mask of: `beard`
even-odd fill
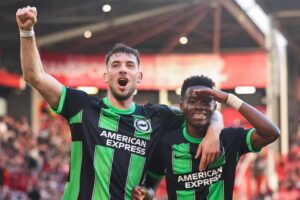
[[[116,100],[120,101],[124,101],[131,97],[134,93],[135,92],[135,88],[130,88],[129,92],[127,94],[121,95],[116,92],[111,85],[110,87],[109,85],[110,91],[111,93]]]

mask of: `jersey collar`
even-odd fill
[[[104,99],[103,97],[103,101],[105,105],[109,107],[112,111],[118,114],[132,114],[135,110],[135,105],[136,104],[132,103],[129,109],[122,110],[117,108],[112,105],[111,104],[106,96]]]
[[[187,132],[186,125],[186,121],[183,126],[183,135],[185,139],[192,143],[198,143],[199,144],[202,140],[204,138],[197,138],[190,136]]]

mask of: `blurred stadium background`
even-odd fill
[[[282,132],[280,140],[264,149],[257,155],[253,154],[245,156],[238,166],[234,191],[234,199],[242,200],[265,199],[300,200],[300,131],[299,120],[300,84],[300,36],[300,0],[136,0],[67,0],[63,1],[1,0],[0,5],[0,146],[0,199],[22,200],[27,199],[60,199],[68,173],[70,135],[68,126],[62,118],[54,114],[37,93],[32,90],[22,79],[19,55],[19,34],[15,19],[15,13],[18,8],[29,5],[38,7],[38,21],[35,30],[45,69],[67,86],[87,90],[92,95],[103,97],[107,88],[100,76],[105,69],[104,56],[116,42],[123,42],[138,49],[141,53],[144,79],[135,98],[136,103],[160,103],[175,105],[179,103],[179,88],[183,80],[190,75],[203,74],[210,76],[217,84],[218,88],[233,93],[262,111],[280,127]],[[220,108],[223,114],[225,126],[249,126],[241,116],[231,108],[223,104]],[[167,199],[163,182],[157,192],[157,199]]]

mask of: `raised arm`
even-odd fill
[[[234,95],[218,90],[214,89],[205,89],[201,90],[193,90],[197,94],[204,94],[213,96],[215,100],[221,103],[227,103],[233,107],[241,113],[249,122],[255,129],[255,130],[251,136],[251,142],[252,146],[256,149],[263,147],[270,143],[274,141],[279,137],[280,133],[279,128],[260,112],[255,108],[247,103],[243,101]]]
[[[34,34],[33,29],[34,26],[37,21],[37,11],[35,7],[28,6],[23,8],[18,9],[16,13],[16,18],[20,31],[20,48],[21,62],[24,80],[28,83],[39,92],[51,107],[56,108],[58,107],[60,97],[62,90],[62,84],[50,75],[45,72],[43,68],[40,56],[38,51]]]

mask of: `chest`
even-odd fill
[[[134,153],[138,155],[145,156],[148,148],[156,141],[158,136],[161,131],[161,126],[159,118],[155,115],[146,116],[138,113],[136,114],[120,114],[113,112],[109,109],[102,108],[101,110],[83,110],[81,116],[81,123],[74,126],[73,127],[75,134],[79,135],[89,146],[94,146],[99,145],[109,147],[114,149],[131,153]]]

